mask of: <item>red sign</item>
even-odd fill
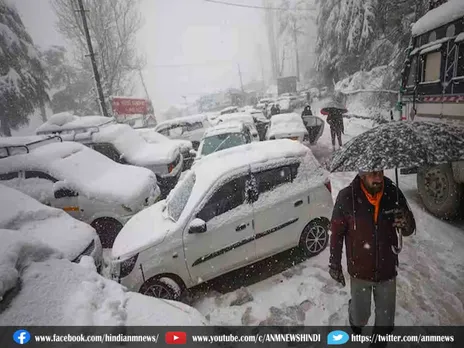
[[[149,113],[148,112],[148,101],[145,99],[140,99],[120,97],[112,97],[112,103],[113,113],[117,115],[145,114]]]
[[[165,340],[167,344],[186,344],[187,342],[187,336],[185,332],[167,332],[165,336]]]

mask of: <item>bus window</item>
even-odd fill
[[[438,81],[440,80],[441,60],[442,55],[440,51],[438,52],[433,52],[426,55],[422,56],[421,82],[427,82]]]

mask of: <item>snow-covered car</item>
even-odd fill
[[[154,130],[166,136],[171,139],[182,139],[191,141],[194,150],[197,150],[200,142],[204,134],[205,130],[211,126],[207,115],[200,114],[172,119],[159,123]]]
[[[127,124],[116,124],[114,119],[100,116],[87,116],[81,117],[66,113],[52,115],[47,122],[37,128],[36,134],[59,134],[63,140],[79,142],[101,153],[116,162],[148,168],[155,173],[162,196],[166,197],[169,192],[177,183],[183,169],[183,159],[177,145],[169,143],[161,145],[149,143],[135,130]]]
[[[195,160],[195,162],[213,153],[237,146],[244,145],[252,142],[252,136],[249,128],[244,123],[238,122],[225,122],[209,128],[206,132],[200,144]]]
[[[182,155],[183,159],[183,170],[186,170],[190,168],[194,160],[197,152],[193,149],[192,142],[188,140],[178,139],[171,139],[162,134],[157,132],[152,128],[139,128],[135,129],[147,142],[157,144],[164,145],[171,142],[175,144],[178,148]]]
[[[92,225],[96,230],[104,247],[110,247],[116,235],[122,227],[135,213],[157,201],[160,197],[160,191],[156,181],[156,176],[148,169],[134,166],[118,164],[105,156],[79,143],[73,142],[58,142],[37,147],[22,154],[11,155],[0,159],[0,183],[15,188],[45,204],[62,209],[74,217]]]
[[[323,170],[309,148],[297,142],[286,140],[277,140],[273,142],[258,142],[229,149],[212,154],[193,165],[166,200],[156,204],[134,216],[118,235],[112,250],[111,272],[113,277],[129,288],[144,294],[158,293],[162,297],[175,300],[181,291],[295,246],[300,246],[307,256],[317,255],[326,247],[328,240],[329,220],[333,206],[327,172]]]
[[[220,115],[223,115],[228,114],[235,113],[239,112],[239,107],[235,106],[230,106],[225,108],[220,111]]]
[[[0,248],[0,326],[14,326],[18,327],[33,326],[186,326],[208,326],[208,320],[195,309],[183,303],[159,299],[127,291],[121,285],[98,274],[89,257],[85,256],[76,264],[60,257],[59,253],[38,241],[19,237],[17,231],[0,230],[1,243]],[[89,334],[88,330],[82,333]]]
[[[294,106],[292,102],[292,100],[290,96],[286,97],[278,98],[277,103],[279,106],[282,114],[283,113],[289,113],[293,111],[294,110]]]
[[[255,126],[259,136],[260,141],[266,140],[265,139],[266,132],[269,126],[270,121],[266,118],[262,110],[252,109],[248,111],[251,115],[254,121]]]
[[[266,108],[268,103],[271,101],[271,98],[264,98],[260,99],[256,106],[257,109],[262,109],[262,110]]]
[[[79,261],[83,255],[91,256],[98,268],[102,263],[102,248],[99,237],[93,228],[84,222],[78,221],[62,210],[47,206],[19,191],[0,184],[0,195],[2,199],[0,202],[0,229],[9,229],[22,236],[26,239],[31,239],[38,240],[48,246],[61,252],[65,258],[75,262]],[[2,244],[6,242],[2,238]]]
[[[250,113],[246,112],[237,112],[239,113],[227,114],[220,116],[216,119],[216,125],[223,123],[235,123],[239,122],[244,124],[248,127],[250,132],[252,136],[252,141],[256,142],[260,140],[258,131],[256,127],[254,118]]]
[[[270,127],[268,129],[266,136],[266,140],[285,139],[289,139],[298,141],[304,143],[309,143],[309,134],[305,126],[302,118],[300,114],[294,113],[286,113],[284,114],[278,114],[271,117]]]

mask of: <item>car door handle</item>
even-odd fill
[[[247,224],[242,224],[236,227],[236,231],[240,231],[244,230],[247,226]]]
[[[294,205],[296,207],[301,206],[299,205],[303,204],[303,200],[299,200],[295,202]]]

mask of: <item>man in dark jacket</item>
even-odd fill
[[[391,333],[394,327],[394,323],[396,300],[396,281],[398,261],[398,232],[407,237],[414,233],[416,227],[414,217],[402,192],[395,186],[391,180],[384,176],[383,171],[375,172],[360,172],[349,186],[339,192],[334,208],[331,223],[330,258],[330,276],[344,286],[345,282],[341,262],[343,244],[345,240],[347,267],[350,277],[351,299],[349,303],[349,319],[353,332],[360,334],[363,326],[367,325],[371,312],[371,297],[373,292],[375,305],[375,332],[383,334]],[[372,346],[386,346],[381,343]]]
[[[304,116],[311,116],[313,115],[312,112],[310,105],[309,104],[305,106],[304,110],[303,110],[301,115]]]
[[[278,105],[279,104],[272,104],[271,111],[271,116],[278,114],[280,114],[280,109]]]

